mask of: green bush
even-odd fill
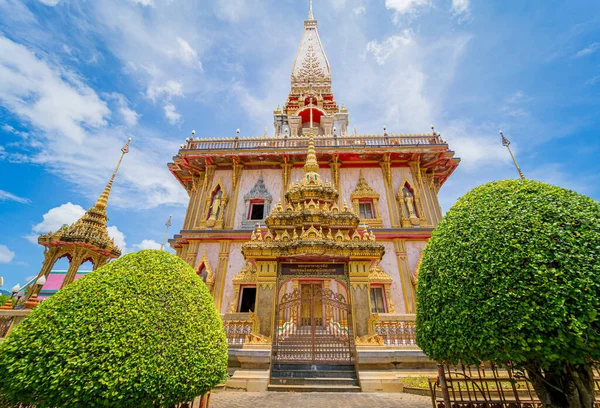
[[[190,400],[209,391],[225,377],[227,365],[227,344],[223,326],[210,294],[204,283],[184,261],[164,251],[147,250],[127,255],[93,272],[63,289],[37,307],[0,345],[0,393],[11,401],[43,407],[163,407]]]
[[[10,297],[9,295],[0,294],[0,306],[4,305]]]
[[[576,373],[590,390],[590,362],[600,358],[600,203],[571,191],[534,181],[509,180],[486,184],[474,189],[459,200],[448,212],[436,229],[426,247],[421,265],[417,293],[417,343],[429,357],[437,361],[476,363],[482,361],[513,362],[528,373],[544,403],[544,398],[561,398],[551,395],[550,384],[568,388],[568,377]],[[565,395],[572,391],[563,389]]]

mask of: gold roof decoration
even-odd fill
[[[70,226],[66,226],[55,232],[40,235],[38,239],[38,243],[44,246],[49,247],[66,245],[86,247],[109,258],[117,258],[121,255],[121,251],[115,244],[113,239],[109,237],[107,229],[107,218],[106,210],[112,186],[122,161],[125,154],[129,152],[129,145],[132,139],[129,139],[127,143],[121,150],[122,154],[114,171],[108,183],[100,196],[93,206],[78,220]]]
[[[338,205],[338,191],[329,183],[324,185],[319,174],[319,167],[315,152],[313,134],[309,135],[306,161],[304,167],[305,174],[301,182],[291,185],[285,195],[285,201],[277,205],[265,220],[267,231],[261,230],[259,225],[252,233],[251,240],[242,245],[242,252],[246,259],[258,259],[262,257],[293,256],[316,256],[331,255],[343,257],[359,257],[379,260],[385,251],[383,245],[375,241],[375,236],[366,229],[359,228],[360,220],[353,208],[345,203],[341,211]]]
[[[351,200],[357,199],[368,198],[375,198],[380,199],[380,194],[371,187],[366,180],[363,175],[361,170],[359,175],[359,179],[357,185],[355,189],[351,195]]]
[[[251,283],[256,282],[256,267],[251,262],[247,261],[245,265],[241,270],[233,279],[233,283]]]
[[[373,283],[390,283],[393,281],[391,276],[385,272],[383,268],[378,263],[370,268],[369,273],[369,281]]]

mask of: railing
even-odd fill
[[[392,346],[417,346],[416,341],[416,323],[414,319],[414,315],[396,315],[388,320],[381,320],[376,323],[375,332],[382,338],[385,345]]]
[[[530,381],[517,371],[513,371],[510,366],[502,369],[493,363],[476,367],[461,365],[454,366],[438,364],[438,377],[430,378],[429,385],[433,408],[458,408],[462,407],[469,408],[473,407],[490,408],[532,408],[543,407]],[[597,365],[593,369],[596,399],[593,407],[600,408],[600,372]]]
[[[445,143],[439,135],[428,134],[412,135],[382,135],[370,134],[368,135],[353,135],[337,137],[332,136],[320,137],[315,138],[314,142],[316,147],[336,147],[343,148],[366,147],[390,147],[424,145],[437,145]],[[278,137],[274,138],[247,138],[213,139],[190,139],[183,146],[183,150],[248,150],[269,148],[292,149],[297,149],[306,150],[308,143],[308,138],[302,137]]]
[[[253,323],[248,314],[244,313],[238,313],[234,314],[228,314],[223,318],[223,322],[229,347],[242,347],[246,341],[247,338],[252,331]]]
[[[19,324],[31,311],[30,309],[0,309],[0,339],[5,338],[15,326]]]
[[[373,314],[368,321],[369,331],[367,335],[356,339],[356,344],[362,346],[378,346],[401,347],[418,347],[416,343],[416,315],[412,314]]]

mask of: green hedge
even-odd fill
[[[487,184],[474,189],[459,200],[448,212],[436,229],[426,247],[421,265],[417,293],[417,343],[429,357],[437,361],[477,363],[481,361],[514,362],[522,365],[527,361],[541,367],[556,367],[565,362],[572,364],[588,364],[591,359],[600,360],[600,326],[598,312],[600,308],[600,205],[596,201],[571,191],[539,182],[523,180],[506,180]]]
[[[148,250],[127,255],[93,272],[63,289],[37,307],[0,345],[0,393],[12,401],[44,407],[143,407],[166,406],[190,400],[207,392],[225,378],[227,365],[227,343],[221,320],[208,290],[202,281],[184,261],[164,251]]]

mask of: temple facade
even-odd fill
[[[194,268],[210,289],[227,329],[232,364],[259,366],[289,363],[362,364],[370,360],[361,357],[361,350],[414,348],[415,291],[422,252],[442,214],[437,195],[441,187],[460,163],[439,133],[409,134],[359,134],[349,129],[349,112],[344,105],[339,106],[333,94],[331,69],[318,33],[311,7],[291,74],[291,88],[285,105],[274,110],[274,133],[270,136],[224,138],[188,138],[168,167],[191,197],[182,230],[168,242],[177,254]],[[391,350],[387,361],[394,362]],[[244,354],[238,350],[255,350]]]

